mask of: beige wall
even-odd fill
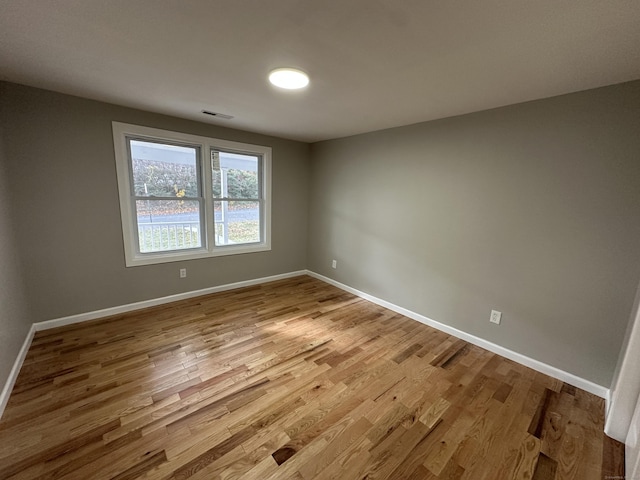
[[[16,219],[19,245],[24,257],[24,275],[35,322],[218,285],[298,270],[306,267],[307,230],[308,144],[259,135],[160,115],[6,83],[2,87],[1,103],[12,211]],[[116,121],[269,146],[273,148],[272,251],[130,268],[125,267],[111,124]],[[188,268],[188,277],[180,280],[178,272],[181,267]]]
[[[315,271],[446,324],[608,387],[613,373],[640,276],[640,81],[488,111],[314,144],[312,156],[308,267]],[[488,323],[491,308],[504,312],[502,326]],[[338,259],[338,270],[329,267],[333,258]]]
[[[15,226],[12,215],[11,208],[13,201],[9,192],[9,183],[5,170],[7,160],[3,146],[3,141],[5,133],[0,124],[0,390],[2,389],[32,323],[28,311],[20,261],[20,255],[16,245]],[[0,89],[0,96],[4,93]]]

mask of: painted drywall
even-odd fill
[[[604,386],[610,385],[640,276],[640,81],[467,115],[312,144],[308,268],[370,294]],[[501,326],[488,323],[491,309],[503,312]],[[331,259],[337,259],[337,269],[331,269]]]
[[[24,257],[25,282],[33,313],[33,321],[40,321],[251,279],[300,270],[306,268],[309,154],[309,144],[270,137],[141,111],[13,84],[4,83],[0,100],[7,158],[7,176],[11,189],[12,209],[17,225],[17,238]],[[112,121],[134,124],[272,147],[272,251],[146,266],[125,267],[112,134]],[[179,279],[179,268],[187,267],[187,279]]]
[[[23,280],[20,257],[15,236],[16,228],[11,210],[14,202],[9,192],[9,183],[5,170],[7,159],[4,148],[5,132],[0,126],[0,387],[5,384],[20,349],[31,326],[31,319],[29,312]]]

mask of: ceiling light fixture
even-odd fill
[[[281,88],[291,90],[305,88],[309,83],[309,78],[307,74],[300,70],[292,68],[278,68],[271,71],[269,75],[269,81],[274,85]]]

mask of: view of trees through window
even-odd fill
[[[259,160],[257,156],[238,153],[220,152],[212,150],[212,185],[216,223],[215,228],[215,239],[216,245],[226,245],[247,242],[260,242],[260,228],[259,224],[260,206],[258,201],[260,197],[259,187]]]
[[[228,198],[240,199],[255,198],[259,198],[258,183],[258,176],[257,171],[251,171],[235,169],[227,169],[228,193]],[[214,197],[219,198],[222,196],[221,187],[222,170],[213,170],[213,191]]]
[[[147,252],[170,249],[201,247],[200,188],[198,149],[194,147],[168,145],[136,140],[130,140],[132,177],[138,227],[139,247],[141,252]],[[222,167],[211,171],[213,195],[214,199],[230,198],[235,200],[223,200],[214,202],[216,245],[225,245],[260,241],[259,203],[255,201],[259,198],[258,162],[256,157],[238,154],[223,154],[227,163],[222,162]]]

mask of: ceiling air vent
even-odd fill
[[[202,113],[208,115],[216,117],[221,119],[228,120],[235,118],[233,116],[221,113],[218,113],[206,110],[202,110]]]

